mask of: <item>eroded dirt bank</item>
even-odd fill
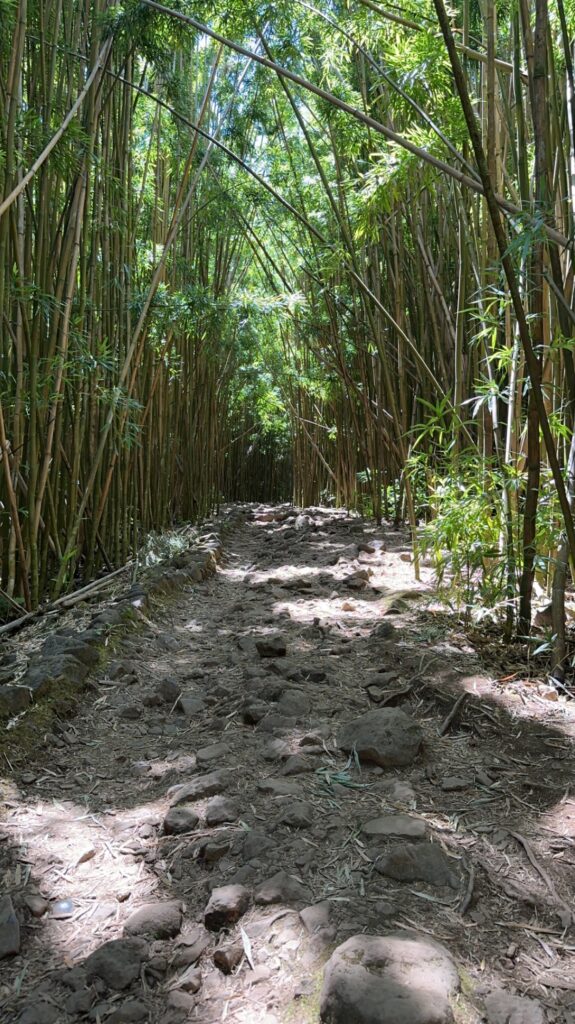
[[[372,527],[336,511],[251,508],[226,542],[226,555],[215,576],[153,605],[126,633],[81,710],[29,764],[4,765],[0,918],[0,1018],[8,1024],[149,1021],[154,1024],[182,1021],[270,1024],[318,1022],[320,1013],[333,1024],[461,1021],[573,1024],[575,943],[571,918],[575,877],[572,710],[566,699],[552,704],[516,679],[511,688],[488,676],[469,642],[429,610],[431,579],[414,586],[406,539],[400,532]],[[359,935],[387,937],[388,947],[350,946],[355,965],[374,957],[401,958],[410,996],[400,1016],[386,1017],[378,988],[371,1018],[365,979],[398,986],[382,967],[341,980],[341,956],[324,965],[341,944]],[[430,939],[444,947],[430,974],[425,962]]]

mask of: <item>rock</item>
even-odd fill
[[[302,666],[291,669],[287,674],[287,678],[296,682],[305,682],[320,683],[326,681],[327,677],[327,673],[322,669],[311,666]]]
[[[186,1013],[189,1014],[195,1007],[196,1001],[192,995],[186,992],[176,989],[169,992],[166,1002],[168,1006]]]
[[[61,971],[60,978],[63,985],[76,993],[84,990],[88,982],[87,973],[81,966],[76,967]]]
[[[325,1024],[451,1024],[453,1017],[450,1001],[459,989],[459,976],[454,963],[446,949],[428,938],[415,933],[397,932],[384,937],[363,935],[355,935],[337,948],[326,965],[320,1001],[320,1020]]]
[[[140,706],[136,704],[129,704],[124,706],[119,710],[118,715],[119,718],[132,721],[138,720],[142,715],[142,710]]]
[[[308,773],[314,771],[314,764],[305,756],[298,754],[294,754],[287,759],[282,769],[282,775],[287,776],[293,776]]]
[[[0,717],[7,717],[18,714],[25,710],[30,705],[32,698],[30,690],[26,687],[17,685],[2,685],[0,688]]]
[[[39,1002],[28,1005],[18,1019],[18,1024],[57,1024],[60,1016],[59,1009],[51,1003],[40,1001]]]
[[[443,851],[439,845],[428,842],[423,842],[418,844],[400,844],[393,846],[387,853],[375,860],[374,867],[381,874],[399,881],[411,882],[418,880],[424,881],[437,886],[447,885],[453,888],[457,888],[459,883],[458,875],[454,863]]]
[[[174,705],[180,697],[181,691],[181,685],[179,680],[173,677],[165,677],[159,682],[157,689],[158,696],[163,703]]]
[[[260,722],[257,727],[258,732],[273,733],[278,734],[292,731],[297,724],[297,719],[292,716],[288,716],[277,713],[272,713],[265,716]]]
[[[199,991],[202,981],[201,969],[191,966],[179,977],[173,983],[174,988],[195,994]]]
[[[11,898],[7,895],[0,898],[0,960],[10,956],[18,954],[20,950],[20,927]]]
[[[215,966],[226,975],[231,973],[240,963],[244,954],[243,943],[236,943],[226,947],[221,947],[214,952],[213,959]]]
[[[164,834],[173,835],[177,835],[186,833],[193,830],[197,825],[199,821],[199,817],[192,809],[185,807],[172,807],[167,813],[164,819],[163,826]]]
[[[205,710],[206,706],[204,700],[196,696],[188,695],[182,695],[178,700],[176,707],[176,710],[180,712],[187,718],[193,718]]]
[[[399,779],[381,781],[377,786],[377,790],[382,792],[388,802],[394,805],[400,805],[414,808],[416,805],[416,794],[410,782]]]
[[[213,932],[236,923],[249,907],[250,901],[249,891],[242,885],[229,885],[214,889],[204,912],[204,922],[206,927]]]
[[[173,797],[171,803],[171,807],[175,807],[188,801],[192,801],[215,795],[225,790],[231,780],[231,776],[229,772],[223,769],[196,777],[190,782],[178,788]]]
[[[179,940],[179,944],[172,958],[172,967],[176,968],[189,966],[196,963],[199,959],[212,940],[212,938],[203,926],[197,926],[191,933],[181,936]]]
[[[285,657],[287,650],[285,639],[278,634],[256,639],[255,644],[258,653],[261,658]]]
[[[211,865],[222,859],[230,850],[232,843],[231,839],[220,837],[214,840],[206,839],[201,842],[198,849],[197,860],[204,865]]]
[[[318,931],[329,926],[331,906],[327,900],[305,908],[300,913],[300,917],[305,928],[309,934],[313,934]]]
[[[149,1021],[149,1011],[146,1005],[142,1002],[138,1000],[130,1000],[117,1009],[108,1017],[106,1017],[106,1024],[137,1024],[137,1022],[145,1021]]]
[[[245,862],[256,858],[272,849],[276,846],[274,840],[262,833],[254,831],[248,833],[244,841],[242,848],[242,856]]]
[[[24,897],[24,903],[34,918],[40,918],[49,910],[49,902],[39,895],[35,894],[30,894]]]
[[[306,902],[309,898],[309,890],[298,880],[283,871],[279,871],[273,876],[259,885],[256,889],[254,895],[254,902],[259,905],[268,905],[278,903],[284,903],[288,904]]]
[[[361,761],[371,762],[383,767],[400,766],[410,764],[416,757],[422,741],[422,733],[419,725],[399,708],[383,708],[370,711],[344,726],[338,737],[338,746],[345,751],[350,752],[355,748]]]
[[[67,1013],[71,1015],[82,1015],[88,1012],[94,999],[95,995],[93,990],[83,990],[71,994],[64,1002],[64,1008]]]
[[[501,990],[496,990],[487,995],[485,999],[485,1010],[489,1024],[544,1024],[545,1018],[544,1010],[540,1003],[530,998],[512,995]]]
[[[382,816],[364,823],[361,830],[366,834],[372,836],[397,836],[422,839],[426,836],[426,824],[422,819],[414,818],[406,814],[394,814]]]
[[[145,904],[135,911],[126,921],[124,927],[124,934],[130,936],[142,936],[152,939],[165,939],[174,937],[180,932],[182,921],[181,903],[174,901]]]
[[[296,783],[287,781],[283,779],[273,778],[268,778],[258,782],[257,787],[260,792],[274,796],[302,796],[303,792],[300,786]]]
[[[470,779],[456,776],[446,776],[441,781],[441,789],[446,792],[452,792],[462,790],[468,788],[470,784]]]
[[[238,819],[240,812],[240,808],[239,804],[236,800],[222,796],[219,796],[209,802],[206,808],[205,815],[206,824],[211,827],[223,824],[227,822],[234,822]]]
[[[311,710],[311,700],[307,695],[296,690],[286,690],[281,696],[278,703],[278,708],[281,713],[289,716],[293,716],[297,718],[303,718],[309,715]]]
[[[301,829],[311,827],[315,821],[316,811],[311,803],[304,801],[299,801],[287,805],[282,811],[278,820],[280,824],[288,825],[289,827]]]
[[[230,749],[228,745],[224,743],[216,743],[198,750],[196,754],[196,761],[198,766],[202,767],[215,760],[220,760],[224,758],[230,753]]]
[[[378,639],[391,639],[395,633],[395,628],[391,622],[384,621],[378,624],[372,632],[372,636]]]
[[[264,747],[262,751],[262,757],[267,761],[272,761],[283,760],[290,756],[290,746],[285,740],[279,739],[271,739]]]
[[[42,658],[42,662],[32,662],[20,682],[22,686],[32,691],[35,699],[49,694],[54,687],[69,684],[81,686],[89,672],[89,668],[70,655],[65,653]]]
[[[95,667],[99,663],[101,656],[97,647],[84,641],[77,636],[66,637],[57,632],[47,638],[42,646],[42,658],[56,657],[64,654],[76,660],[89,668]]]
[[[268,965],[262,964],[257,964],[246,977],[246,982],[251,985],[258,984],[269,980],[272,976],[272,970]]]
[[[267,704],[263,701],[248,698],[242,712],[242,720],[245,725],[257,725],[267,715],[269,708]]]
[[[110,940],[96,950],[86,959],[84,966],[88,980],[99,978],[110,988],[114,990],[122,990],[128,987],[140,974],[142,964],[148,956],[148,946],[146,942],[138,938]]]

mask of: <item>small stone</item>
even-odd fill
[[[262,757],[267,761],[274,761],[283,760],[290,756],[291,751],[289,745],[285,740],[279,739],[271,739],[265,746],[262,751]]]
[[[306,902],[309,898],[309,891],[302,882],[283,871],[279,871],[274,876],[262,883],[255,889],[254,902],[259,905],[267,905],[279,903],[284,903],[288,904]]]
[[[177,989],[169,992],[167,999],[167,1005],[175,1009],[189,1013],[194,1009],[196,1002],[193,995]]]
[[[24,686],[12,685],[0,685],[0,717],[7,717],[18,714],[25,710],[30,705],[32,698],[30,689]]]
[[[188,801],[192,801],[215,795],[225,790],[231,780],[231,776],[229,772],[225,770],[219,770],[199,776],[176,790],[171,802],[171,806],[175,807]]]
[[[378,639],[391,639],[395,632],[395,628],[391,622],[384,621],[378,624],[372,632],[372,636]]]
[[[213,959],[215,966],[223,973],[227,975],[231,973],[240,963],[244,954],[244,949],[242,943],[236,943],[226,947],[221,947],[214,952]]]
[[[51,1003],[40,1001],[26,1007],[21,1015],[18,1019],[18,1024],[57,1024],[60,1014],[58,1008]]]
[[[204,912],[204,923],[209,930],[215,931],[236,923],[249,907],[250,901],[249,891],[242,885],[229,885],[214,889]]]
[[[191,933],[182,935],[179,940],[179,944],[172,958],[172,966],[176,968],[190,965],[196,963],[212,940],[212,938],[203,926],[197,926]]]
[[[63,985],[74,992],[82,991],[86,986],[88,982],[87,975],[84,969],[78,966],[61,972],[60,979]]]
[[[180,696],[181,690],[180,681],[172,677],[166,677],[159,682],[157,689],[157,693],[162,702],[172,705],[175,704]]]
[[[187,718],[193,718],[205,710],[206,706],[204,700],[196,696],[182,695],[179,699],[176,706],[176,710],[180,712]]]
[[[187,969],[183,974],[174,981],[174,988],[176,988],[194,994],[198,992],[202,983],[202,975],[200,969],[192,966]]]
[[[93,990],[84,990],[72,993],[65,1001],[64,1006],[67,1013],[72,1015],[77,1014],[86,1014],[90,1009],[94,998],[94,994]]]
[[[49,902],[38,894],[31,894],[24,897],[24,902],[31,914],[35,918],[40,918],[49,910]]]
[[[11,898],[7,895],[0,898],[0,959],[10,956],[18,954],[20,950],[20,927]]]
[[[413,882],[419,880],[438,886],[448,885],[453,888],[458,888],[459,880],[454,861],[449,858],[438,845],[428,842],[422,842],[417,844],[399,844],[392,847],[387,853],[375,860],[374,867],[381,874],[399,881]]]
[[[273,839],[260,832],[254,831],[247,834],[242,847],[242,856],[245,861],[249,861],[256,858],[274,848],[276,844]]]
[[[275,635],[257,639],[255,645],[258,653],[261,658],[267,658],[284,657],[287,651],[285,639],[280,635]]]
[[[377,786],[378,790],[385,794],[386,801],[394,805],[400,805],[412,808],[416,807],[416,795],[411,783],[400,779],[380,781]]]
[[[84,966],[88,980],[99,977],[110,988],[114,990],[122,990],[128,987],[140,974],[141,966],[148,954],[148,945],[142,939],[135,938],[111,940],[95,950],[86,960]]]
[[[308,773],[314,771],[314,765],[307,757],[298,754],[294,754],[287,759],[282,770],[282,775],[287,776],[293,776]]]
[[[414,818],[406,814],[396,814],[392,815],[385,815],[362,824],[362,831],[366,834],[372,836],[398,836],[416,839],[423,839],[426,834],[426,824],[422,819]]]
[[[296,783],[287,781],[283,779],[271,778],[271,777],[258,782],[257,787],[260,792],[274,796],[302,796],[303,792],[300,786]]]
[[[142,936],[152,939],[165,939],[175,937],[181,929],[182,917],[181,903],[173,901],[153,903],[144,905],[134,912],[124,924],[124,934],[131,936]]]
[[[385,936],[355,935],[337,948],[326,965],[320,1001],[320,1020],[326,1024],[451,1024],[453,1017],[451,1002],[460,985],[457,969],[447,950],[427,937],[407,932],[397,932]]]
[[[311,699],[305,694],[296,690],[286,690],[282,695],[278,703],[278,708],[281,713],[289,716],[293,716],[299,719],[304,718],[310,714],[311,708]]]
[[[246,977],[246,982],[252,985],[258,984],[269,980],[272,976],[272,970],[268,965],[262,964],[257,964]]]
[[[121,708],[118,714],[118,717],[125,720],[134,721],[142,717],[142,710],[140,706],[135,704],[129,704]]]
[[[215,840],[211,840],[207,839],[202,842],[198,849],[198,861],[206,865],[215,863],[223,858],[229,851],[231,847],[231,840],[219,837]]]
[[[313,805],[305,801],[301,801],[288,804],[282,811],[278,820],[280,824],[286,825],[292,828],[302,829],[311,827],[314,822],[316,814]]]
[[[485,997],[485,1009],[489,1024],[544,1024],[545,1018],[545,1012],[540,1003],[531,998],[512,995],[501,990],[496,990]]]
[[[210,827],[214,827],[226,823],[231,823],[236,821],[240,814],[240,805],[236,800],[223,796],[218,796],[211,800],[206,807],[205,816],[206,824]]]
[[[114,1011],[110,1016],[106,1018],[106,1024],[138,1024],[138,1022],[149,1020],[149,1011],[145,1004],[138,1000],[130,1000]]]
[[[442,779],[441,784],[441,789],[446,792],[452,792],[462,790],[468,788],[470,784],[470,780],[467,778],[455,776],[447,776]]]
[[[338,737],[338,746],[345,751],[350,752],[355,749],[361,761],[371,762],[383,767],[400,766],[410,764],[418,754],[422,740],[422,731],[418,724],[399,708],[382,708],[370,711],[344,726]]]
[[[192,831],[197,825],[199,821],[199,817],[192,809],[185,807],[173,807],[167,813],[164,819],[163,828],[166,835],[177,835],[186,833]]]
[[[268,705],[263,701],[248,699],[242,711],[242,721],[247,725],[257,725],[265,717],[269,710]]]
[[[318,931],[329,926],[330,920],[330,911],[331,909],[329,901],[323,901],[314,905],[304,908],[300,913],[300,917],[305,928],[309,934],[313,934]]]
[[[224,743],[216,743],[197,751],[196,756],[197,765],[202,767],[215,760],[220,760],[226,757],[230,752],[230,748]]]

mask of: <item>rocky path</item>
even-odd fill
[[[573,910],[575,826],[572,737],[573,714],[567,701],[550,705],[532,688],[507,690],[485,673],[469,643],[430,611],[430,579],[415,587],[405,537],[331,510],[252,509],[247,509],[216,575],[147,610],[94,680],[94,695],[30,765],[6,765],[0,855],[0,1019],[7,1024],[234,1022],[244,1024],[437,1024],[486,1020],[491,1024],[573,1024],[575,1004]]]

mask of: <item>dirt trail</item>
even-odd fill
[[[575,874],[575,811],[571,705],[563,699],[551,705],[527,685],[504,688],[489,677],[468,641],[430,610],[431,580],[414,585],[405,536],[325,508],[299,513],[283,508],[246,510],[245,522],[228,541],[228,550],[216,576],[147,611],[137,631],[127,632],[105,673],[96,676],[96,694],[34,763],[5,777],[1,851],[2,894],[10,896],[21,924],[21,952],[0,962],[0,1019],[7,1024],[146,1021],[157,1024],[181,1021],[268,1024],[317,1022],[324,964],[336,946],[358,933],[379,935],[411,928],[442,943],[457,963],[464,986],[455,1006],[455,1019],[505,1021],[503,1003],[487,994],[500,989],[533,999],[522,1004],[515,1024],[573,1023],[575,945],[571,920]],[[403,766],[383,767],[340,750],[335,741],[344,726],[376,707],[405,711],[423,732],[423,743]],[[212,890],[231,885],[244,887],[221,895],[214,916],[204,916]],[[109,942],[127,935],[132,942],[89,957]],[[10,929],[0,908],[0,944]]]

